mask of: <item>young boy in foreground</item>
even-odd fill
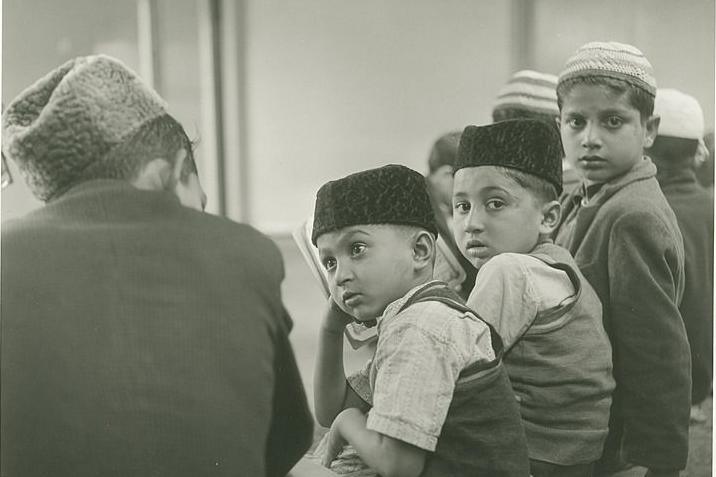
[[[570,250],[582,272],[598,294],[603,306],[603,320],[612,344],[616,386],[604,454],[598,466],[598,476],[628,471],[633,475],[677,476],[687,462],[690,401],[690,354],[684,326],[678,307],[684,287],[684,249],[676,218],[659,187],[654,163],[643,154],[643,149],[652,145],[657,134],[659,118],[653,115],[656,84],[650,63],[636,47],[614,42],[594,42],[585,45],[569,60],[560,76],[557,89],[562,140],[566,156],[584,176],[584,183],[564,199],[565,213],[556,235],[556,243]]]
[[[453,195],[455,236],[462,252],[478,270],[475,287],[468,300],[468,305],[498,330],[505,347],[504,362],[519,403],[526,434],[533,477],[562,476],[591,477],[594,464],[601,455],[605,440],[614,381],[612,375],[611,348],[601,320],[602,310],[597,295],[579,271],[568,251],[551,243],[550,235],[559,222],[561,208],[557,199],[562,187],[561,147],[558,131],[553,125],[532,118],[505,121],[482,127],[469,126],[464,130],[458,151]]]
[[[437,229],[423,176],[403,166],[391,165],[351,175],[324,185],[317,194],[312,240],[328,273],[332,298],[321,327],[314,394],[317,419],[323,425],[330,426],[323,463],[327,466],[347,443],[351,445],[363,461],[381,476],[453,476],[457,475],[524,476],[529,474],[524,433],[520,421],[518,406],[501,362],[502,344],[495,331],[461,303],[459,297],[443,283],[432,279]],[[377,320],[378,340],[375,355],[362,372],[364,386],[356,385],[357,392],[347,383],[342,362],[343,330],[352,317],[362,322]]]

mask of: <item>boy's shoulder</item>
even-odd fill
[[[486,263],[481,268],[478,272],[478,276],[484,276],[488,275],[494,280],[496,279],[511,282],[515,280],[521,280],[532,275],[539,270],[551,267],[545,262],[551,260],[559,261],[559,258],[554,256],[551,250],[543,250],[540,248],[535,248],[532,252],[528,253],[504,252],[494,256]],[[540,255],[545,257],[545,259],[539,258]],[[555,245],[554,245],[554,247],[563,248]]]
[[[603,211],[613,213],[620,214],[638,213],[642,211],[650,211],[662,209],[668,205],[659,185],[655,177],[650,177],[637,180],[622,185],[612,192],[603,202],[600,207]]]
[[[601,223],[610,227],[616,222],[625,223],[634,221],[645,226],[653,225],[673,231],[676,227],[676,218],[655,177],[651,177],[628,183],[618,189],[611,194],[599,205],[598,219],[595,224]]]
[[[479,319],[473,319],[478,316],[462,300],[456,301],[457,306],[452,306],[441,300],[429,297],[410,304],[404,307],[390,319],[383,323],[381,334],[385,335],[386,330],[389,334],[404,332],[410,330],[429,335],[440,340],[450,340],[450,336],[454,335],[457,329],[463,330],[467,328],[481,331],[488,326]],[[465,319],[468,315],[472,315],[471,319]]]
[[[630,183],[616,191],[602,203],[589,228],[599,236],[606,236],[623,241],[631,241],[643,243],[658,244],[659,248],[670,249],[678,246],[682,239],[675,214],[663,194],[656,179],[654,177]]]

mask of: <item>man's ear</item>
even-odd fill
[[[441,175],[448,176],[453,176],[454,172],[453,166],[449,165],[450,164],[446,164],[439,167],[436,172],[437,172]]]
[[[183,166],[187,156],[187,152],[182,146],[175,155],[173,165],[173,178],[176,184],[181,180],[181,174]]]
[[[422,230],[415,234],[413,241],[413,256],[417,269],[422,269],[426,267],[432,267],[436,251],[436,239],[430,232]]]
[[[174,182],[173,175],[173,165],[163,158],[155,158],[146,163],[131,182],[137,188],[145,190],[168,190]]]
[[[540,235],[551,235],[552,233],[558,226],[561,218],[561,212],[562,210],[561,205],[558,201],[554,200],[548,202],[543,205],[541,210],[542,214],[542,218],[539,229]]]
[[[657,135],[660,122],[660,117],[657,115],[653,115],[647,119],[645,126],[645,136],[643,144],[643,148],[650,148],[653,144]]]

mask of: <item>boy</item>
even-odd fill
[[[563,219],[556,232],[556,243],[570,250],[582,272],[597,292],[603,305],[603,320],[612,344],[616,386],[604,454],[598,466],[601,476],[632,468],[632,475],[644,475],[675,476],[685,467],[687,457],[690,398],[690,366],[689,347],[678,307],[684,287],[684,255],[682,238],[674,215],[658,185],[655,166],[642,150],[652,145],[657,132],[659,120],[653,113],[656,84],[650,63],[636,47],[619,43],[592,42],[583,46],[568,61],[557,86],[561,135],[566,156],[584,176],[584,183],[563,200],[565,207]]]
[[[465,274],[464,280],[457,284],[456,290],[463,299],[467,298],[474,285],[476,271],[460,252],[452,234],[452,194],[454,166],[461,131],[454,131],[444,135],[437,139],[431,150],[428,161],[429,172],[427,176],[428,190],[435,215],[436,223],[440,236],[458,261]]]
[[[391,165],[354,174],[326,184],[317,193],[312,239],[328,272],[332,300],[321,327],[316,375],[315,396],[316,416],[321,425],[330,425],[324,462],[327,466],[347,442],[353,447],[368,466],[384,477],[395,475],[474,475],[527,476],[528,470],[525,439],[517,405],[501,361],[502,344],[495,331],[461,303],[459,297],[443,283],[431,280],[437,231],[424,177],[403,166]],[[377,320],[378,340],[375,354],[362,374],[366,386],[347,386],[342,363],[343,329],[352,316],[362,322]]]
[[[509,80],[500,90],[494,104],[492,113],[493,123],[511,119],[529,118],[542,120],[554,125],[559,115],[556,93],[557,76],[530,70],[522,70],[513,74]],[[576,171],[568,162],[562,160],[562,187],[565,192],[569,192],[580,183],[580,178]]]
[[[701,406],[711,390],[712,375],[713,289],[713,200],[709,192],[697,182],[695,170],[697,157],[705,155],[706,148],[703,143],[704,121],[702,109],[695,98],[674,89],[658,89],[655,101],[655,112],[660,118],[658,135],[647,153],[657,167],[656,177],[667,200],[674,211],[684,240],[685,262],[685,285],[683,297],[679,310],[684,321],[691,351],[692,372],[691,421],[703,422],[709,419]]]
[[[599,299],[579,271],[568,251],[553,244],[549,237],[559,221],[561,208],[557,198],[562,189],[561,148],[558,132],[553,125],[532,118],[505,121],[482,127],[469,126],[464,130],[458,151],[453,198],[455,235],[462,252],[478,270],[475,287],[467,303],[499,331],[505,347],[504,362],[521,409],[533,476],[591,476],[594,464],[601,455],[606,436],[611,395],[614,385],[611,362],[611,347],[602,323]]]

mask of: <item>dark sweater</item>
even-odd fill
[[[644,158],[624,175],[603,185],[585,206],[581,204],[580,187],[565,198],[563,218],[573,224],[562,223],[556,233],[556,243],[570,250],[583,274],[594,288],[602,302],[604,324],[612,344],[616,388],[611,409],[610,428],[600,467],[610,469],[627,462],[655,469],[684,469],[687,458],[691,380],[689,347],[683,322],[678,309],[684,286],[684,258],[683,243],[674,214],[663,195],[655,178],[656,168],[649,158]]]
[[[182,207],[175,196],[166,192],[141,191],[124,182],[100,180],[79,185],[46,206],[21,219],[2,224],[2,383],[1,474],[9,476],[256,475],[284,475],[312,443],[312,421],[288,337],[291,320],[281,304],[280,285],[284,274],[281,256],[274,243],[251,227]]]

